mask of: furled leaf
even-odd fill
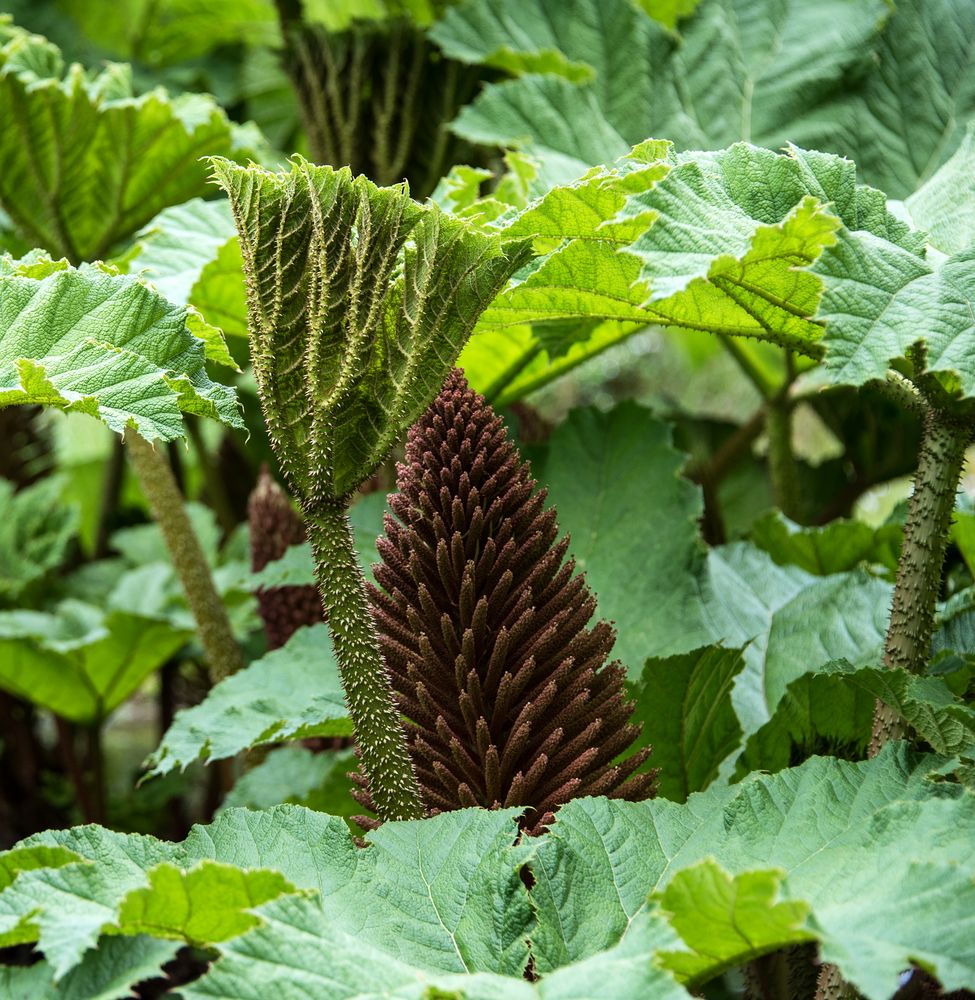
[[[478,62],[504,51],[510,68],[523,72],[533,69],[531,56],[546,52],[545,72],[490,86],[459,116],[454,129],[473,141],[519,146],[559,165],[564,180],[589,166],[610,161],[649,136],[676,139],[686,148],[719,148],[740,139],[775,148],[796,136],[797,122],[821,106],[826,117],[851,76],[866,69],[886,8],[879,2],[852,4],[834,0],[823,7],[744,0],[704,0],[681,26],[681,40],[627,0],[526,0],[475,0],[451,9],[431,34],[449,56]],[[590,67],[593,79],[576,83],[566,76],[582,77],[578,67]],[[560,52],[565,62],[560,72],[556,56]]]
[[[191,318],[185,307],[174,306],[141,281],[91,265],[75,268],[42,260],[9,266],[0,276],[0,406],[31,403],[90,413],[118,433],[133,425],[148,439],[172,440],[182,434],[182,412],[195,413],[243,426],[234,390],[210,380],[203,365],[207,356],[226,361],[226,347],[218,331],[212,330],[213,339],[203,342],[186,327]]]
[[[0,611],[0,687],[75,722],[91,725],[104,719],[192,637],[192,631],[173,628],[169,623],[116,611],[106,613],[90,605],[68,599],[54,612]]]
[[[285,646],[271,652],[214,687],[200,705],[180,711],[149,761],[153,775],[163,775],[176,768],[185,769],[194,759],[216,760],[232,756],[250,747],[291,738],[351,735],[351,726],[327,628],[324,624],[298,630]]]
[[[5,166],[0,182],[0,203],[28,242],[74,262],[108,257],[116,243],[136,232],[166,206],[180,203],[206,191],[207,166],[198,159],[204,153],[246,157],[247,146],[253,149],[255,136],[234,127],[210,96],[193,94],[171,99],[162,89],[135,97],[128,67],[113,64],[91,78],[78,65],[65,67],[59,49],[43,39],[7,27],[0,50],[0,154]]]
[[[820,757],[778,775],[756,776],[734,788],[713,787],[680,805],[663,800],[632,804],[593,799],[572,801],[564,808],[533,862],[539,923],[532,937],[538,972],[597,953],[619,940],[652,893],[664,893],[677,880],[673,901],[692,883],[697,889],[691,914],[673,906],[692,940],[701,941],[702,921],[727,899],[727,878],[708,866],[690,875],[682,873],[709,856],[732,877],[777,869],[785,873],[776,897],[764,896],[788,929],[805,907],[810,913],[803,930],[819,938],[823,960],[837,962],[844,977],[872,1000],[886,1000],[897,990],[899,973],[914,960],[932,971],[950,991],[975,982],[975,949],[972,936],[975,893],[970,843],[975,815],[975,800],[957,785],[944,797],[927,778],[933,761],[909,754],[903,745],[890,745],[875,759],[853,764]],[[722,945],[709,970],[716,972],[734,961],[732,940],[726,929],[714,943]],[[695,977],[706,978],[703,950],[690,959]],[[767,893],[772,884],[761,874],[741,881]],[[740,961],[752,951],[741,941]]]
[[[298,500],[315,503],[346,496],[371,474],[395,442],[435,395],[483,309],[530,253],[527,243],[481,233],[431,206],[423,208],[411,201],[404,187],[378,188],[363,177],[296,159],[288,172],[273,173],[256,167],[242,168],[223,158],[213,158],[214,173],[229,194],[239,233],[248,286],[251,355],[269,431],[292,493]]]
[[[15,493],[11,482],[0,478],[0,509],[4,513],[0,528],[0,606],[16,600],[24,590],[61,564],[78,529],[78,509],[72,505],[65,505],[60,498],[63,484],[58,478],[49,476]]]
[[[684,802],[690,793],[702,790],[716,777],[720,763],[738,747],[742,733],[730,699],[734,677],[745,667],[740,650],[706,647],[683,655],[647,659],[641,678],[629,685],[635,701],[633,720],[642,723],[643,729],[635,746],[653,745],[653,764],[660,769],[657,782],[658,796]]]
[[[261,809],[284,803],[294,803],[336,816],[350,816],[362,811],[351,795],[352,784],[347,774],[357,768],[353,750],[347,750],[316,753],[301,746],[284,746],[271,751],[264,760],[241,775],[225,798],[222,808],[241,807]]]

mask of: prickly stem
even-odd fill
[[[403,728],[369,608],[363,576],[357,561],[352,530],[347,515],[347,502],[340,499],[317,505],[313,512],[306,511],[306,528],[315,559],[317,579],[328,621],[362,765],[369,782],[377,812],[382,820],[401,820],[422,818],[424,811]]]
[[[953,418],[943,411],[932,407],[927,411],[913,494],[910,501],[885,647],[884,663],[889,667],[905,669],[914,673],[923,673],[928,659],[952,513],[967,446],[972,436],[972,423]],[[869,751],[873,756],[891,739],[902,738],[905,732],[903,721],[885,704],[878,701]]]
[[[215,587],[212,575],[198,538],[187,514],[183,499],[164,451],[156,448],[136,431],[130,429],[125,432],[125,443],[128,455],[154,519],[159,526],[197,627],[201,643],[208,662],[211,681],[215,684],[243,667],[244,663],[240,648],[233,634],[225,606]]]

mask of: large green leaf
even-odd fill
[[[118,433],[131,425],[148,439],[173,440],[183,433],[182,412],[200,414],[242,427],[242,421],[234,390],[211,380],[205,372],[205,358],[231,362],[222,335],[183,307],[171,304],[143,282],[88,263],[76,269],[64,264],[42,260],[18,265],[8,261],[0,271],[0,406],[31,403],[90,413]]]
[[[68,599],[54,613],[21,611],[0,612],[0,686],[69,720],[90,725],[101,721],[132,694],[149,674],[161,666],[191,638],[192,630],[176,629],[166,622],[115,611],[106,613],[90,605]]]
[[[283,746],[270,751],[265,759],[241,775],[225,798],[222,808],[245,807],[259,810],[283,803],[298,804],[337,816],[349,816],[361,813],[361,808],[351,795],[353,784],[347,775],[357,767],[352,749],[317,753],[300,746]]]
[[[352,730],[327,627],[323,624],[299,629],[282,649],[274,650],[214,687],[200,705],[180,711],[149,761],[154,775],[163,775],[176,768],[185,768],[196,759],[215,760],[233,756],[249,747],[294,738],[350,735]]]
[[[948,755],[963,754],[975,745],[975,709],[955,696],[941,676],[920,677],[901,670],[871,666],[855,668],[845,661],[834,661],[791,681],[768,722],[751,735],[736,765],[740,777],[755,769],[780,770],[799,756],[815,751],[843,751],[856,756],[866,748],[871,732],[873,710],[878,698],[895,710],[920,737],[937,752]]]
[[[637,745],[653,745],[653,765],[659,769],[657,784],[659,796],[683,802],[690,793],[702,790],[717,776],[720,764],[739,746],[742,732],[731,701],[731,692],[735,676],[745,667],[740,650],[706,647],[687,654],[672,657],[647,659],[640,680],[630,683],[630,692],[635,701],[633,720],[643,726]]]
[[[256,134],[234,127],[211,97],[194,94],[171,99],[162,89],[134,97],[128,66],[111,65],[91,78],[77,64],[66,69],[59,50],[44,39],[6,27],[0,52],[0,157],[5,165],[0,180],[0,204],[29,243],[75,262],[107,257],[117,242],[132,235],[167,205],[180,203],[205,191],[208,170],[200,158],[204,154],[244,156],[255,147]]]
[[[412,824],[388,824],[368,837],[369,850],[357,847],[344,820],[288,806],[262,812],[229,809],[208,827],[195,827],[183,844],[167,844],[148,837],[118,834],[93,826],[35,835],[20,848],[54,844],[75,853],[77,861],[56,867],[23,870],[0,895],[0,941],[36,940],[59,977],[75,966],[103,929],[116,933],[137,933],[155,924],[154,933],[212,944],[242,932],[254,920],[244,912],[264,900],[296,888],[316,891],[314,908],[391,964],[406,962],[421,969],[460,972],[486,969],[519,977],[529,957],[525,938],[532,912],[517,868],[529,852],[515,845],[514,812],[467,810]],[[198,904],[212,892],[211,906]]]
[[[629,668],[631,679],[638,683],[645,659],[686,653],[712,643],[744,648],[745,669],[736,677],[732,700],[744,731],[748,734],[766,721],[791,680],[815,666],[840,657],[860,665],[878,661],[892,592],[889,584],[861,570],[819,577],[795,566],[778,566],[765,552],[743,542],[705,551],[696,528],[701,506],[699,490],[678,476],[685,458],[671,447],[669,429],[641,407],[626,402],[606,414],[591,409],[574,411],[534,462],[534,470],[558,511],[560,526],[570,534],[570,549],[596,595],[600,614],[616,622],[619,632],[615,651]]]
[[[432,33],[447,54],[462,60],[493,62],[522,77],[487,87],[454,123],[460,134],[480,141],[519,146],[540,156],[561,181],[616,157],[648,136],[672,139],[683,149],[716,149],[741,139],[774,149],[790,141],[850,157],[858,163],[868,181],[901,198],[910,194],[955,151],[975,110],[975,73],[967,43],[975,31],[975,9],[965,0],[907,0],[892,11],[880,2],[778,3],[773,0],[703,0],[673,35],[624,0],[469,0],[450,11]]]
[[[975,984],[974,910],[975,884],[970,842],[975,816],[975,798],[957,786],[943,797],[926,778],[934,762],[908,754],[903,745],[890,745],[874,760],[853,764],[820,757],[778,775],[756,777],[735,788],[713,788],[679,805],[660,800],[635,804],[592,799],[573,801],[561,810],[551,834],[540,847],[533,865],[539,924],[532,937],[537,969],[541,972],[596,953],[618,941],[655,893],[650,912],[669,912],[693,959],[669,960],[697,980],[755,953],[747,940],[732,944],[733,914],[725,907],[730,883],[712,866],[686,871],[709,856],[760,900],[775,903],[788,931],[818,937],[823,958],[838,964],[844,976],[872,1000],[886,1000],[897,990],[899,972],[916,961],[933,971],[949,990]],[[781,870],[783,881],[744,875],[757,870]],[[805,906],[811,915],[801,928],[795,921]],[[716,950],[710,957],[698,948],[709,941]],[[766,939],[770,949],[782,941]]]
[[[76,20],[86,37],[119,58],[137,60],[155,66],[164,66],[197,58],[222,45],[237,43],[274,45],[279,43],[277,20],[272,0],[153,0],[60,0],[59,7]]]
[[[178,943],[144,935],[133,938],[104,938],[96,950],[88,952],[80,963],[62,978],[55,979],[54,971],[46,961],[29,966],[12,967],[0,966],[0,994],[9,1000],[117,1000],[121,997],[128,997],[136,984],[162,975],[161,968],[175,957],[179,947]]]
[[[638,680],[646,657],[690,650],[705,644],[710,638],[701,604],[699,582],[704,553],[696,523],[702,508],[698,489],[678,475],[686,458],[672,447],[670,429],[644,408],[625,402],[606,414],[593,409],[575,410],[555,432],[543,453],[533,461],[533,473],[549,489],[549,499],[557,508],[560,526],[570,534],[570,551],[598,599],[598,614],[615,622],[619,631],[614,652],[627,665],[633,678]]]

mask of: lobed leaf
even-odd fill
[[[0,182],[0,203],[25,240],[74,263],[107,257],[118,242],[132,235],[166,206],[180,203],[205,191],[208,167],[198,159],[205,153],[244,157],[255,148],[257,136],[232,125],[215,101],[207,95],[190,94],[172,99],[161,89],[135,97],[129,67],[112,64],[91,78],[77,64],[66,68],[59,50],[45,39],[6,27],[0,49],[0,151],[5,167]]]
[[[248,748],[292,738],[351,735],[352,729],[327,627],[323,624],[299,629],[283,648],[271,652],[215,686],[200,704],[179,712],[156,750],[147,762],[151,775],[163,775],[176,768],[184,769],[196,759],[215,760],[233,756]]]
[[[171,440],[182,435],[182,412],[200,414],[241,428],[242,421],[233,389],[210,380],[204,368],[205,359],[229,360],[222,337],[214,328],[193,327],[210,338],[202,341],[187,326],[193,322],[187,308],[173,305],[139,280],[87,263],[76,269],[59,262],[25,260],[20,266],[9,262],[0,277],[0,405],[36,404],[89,413],[120,434],[129,425],[149,439]]]
[[[0,611],[0,687],[73,722],[91,726],[102,721],[134,692],[148,676],[173,656],[193,635],[192,629],[174,628],[170,623],[119,611],[106,612],[81,602],[67,599],[54,612]]]

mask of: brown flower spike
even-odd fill
[[[605,663],[615,635],[606,621],[588,627],[597,605],[571,558],[565,561],[569,538],[559,540],[555,509],[545,509],[545,490],[539,490],[497,415],[456,369],[435,401],[408,434],[405,463],[398,467],[398,492],[392,496],[374,574],[381,589],[369,588],[374,615],[400,708],[408,720],[409,749],[427,807],[432,813],[472,806],[528,806],[522,826],[534,834],[551,822],[554,808],[572,798],[591,794],[636,800],[652,796],[655,772],[638,772],[651,751],[647,747],[614,763],[634,742],[640,729],[629,722],[632,707],[625,699],[622,666]],[[359,775],[358,801],[371,805],[364,779]]]
[[[251,549],[251,569],[256,572],[264,568],[269,562],[281,558],[289,546],[302,542],[306,538],[303,526],[287,495],[264,467],[248,502],[248,515]],[[276,649],[284,645],[299,628],[323,621],[322,604],[318,589],[313,585],[261,589],[257,594],[259,614],[264,624],[269,649]]]

